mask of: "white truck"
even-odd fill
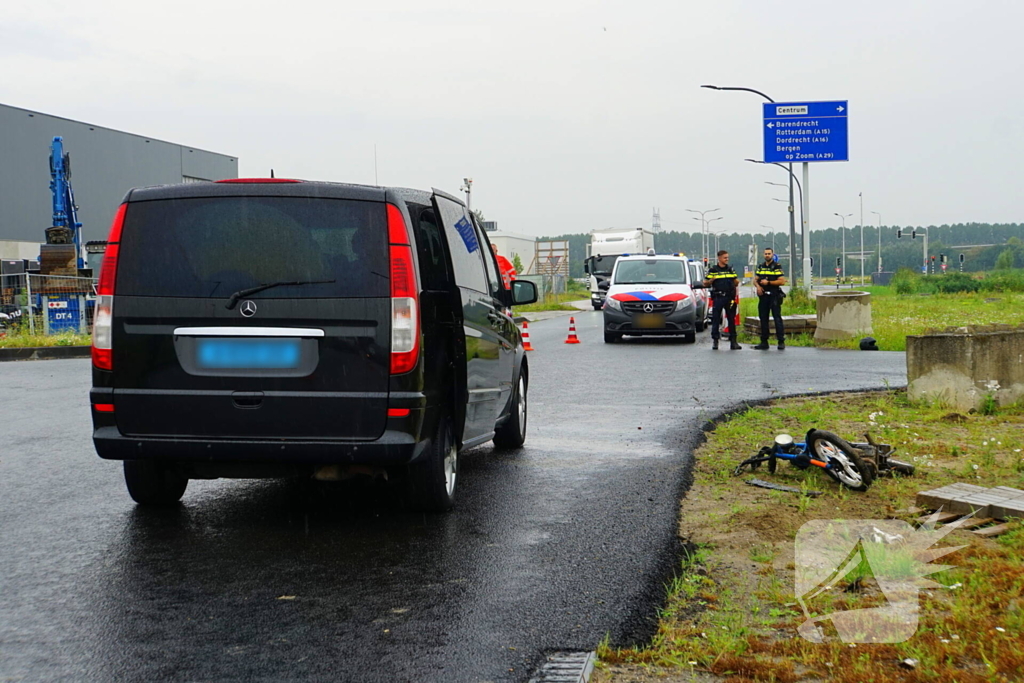
[[[585,272],[589,275],[591,300],[594,309],[599,311],[603,307],[608,287],[608,282],[618,257],[625,254],[647,254],[649,249],[654,249],[654,232],[640,226],[635,228],[611,228],[591,231],[591,244],[587,248],[587,256],[585,262]]]

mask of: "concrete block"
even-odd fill
[[[1005,496],[1007,498],[1024,498],[1024,490],[1014,488],[1005,486],[998,486],[991,489],[990,490],[994,493]]]
[[[816,306],[816,328],[814,338],[817,343],[840,339],[849,339],[872,334],[871,299],[870,293],[861,291],[844,290],[832,292],[819,292],[815,298]]]
[[[946,511],[951,511],[949,505],[952,500],[975,494],[984,493],[990,491],[985,487],[959,482],[936,489],[918,493],[915,502],[917,506],[927,509],[942,509]]]
[[[989,394],[994,396],[998,405],[1009,405],[1024,398],[1024,326],[1013,328],[1001,326],[951,328],[947,331],[907,337],[908,396],[913,400],[937,401],[955,409],[965,411],[978,408]]]
[[[1019,518],[1024,518],[1024,499],[1010,499],[997,504],[990,505],[989,510],[992,516],[1000,519]]]
[[[982,517],[991,517],[995,515],[990,513],[990,507],[994,504],[999,504],[1003,501],[997,497],[984,494],[976,494],[951,500],[943,509],[953,513],[964,514],[975,513],[975,516]]]
[[[787,336],[812,332],[815,327],[815,323],[814,316],[804,315],[793,315],[791,316],[783,316],[783,325]],[[742,323],[745,331],[756,335],[760,333],[760,319],[756,316],[747,316]],[[769,318],[769,328],[770,332],[774,337],[775,331],[774,320]]]

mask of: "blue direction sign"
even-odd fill
[[[825,102],[782,103],[765,103],[763,107],[764,161],[786,163],[834,161],[848,161],[848,101],[829,101]]]

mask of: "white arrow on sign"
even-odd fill
[[[769,128],[773,128],[774,126],[774,124],[770,122],[770,123],[767,124],[768,129]]]
[[[840,106],[838,108],[837,106],[837,111],[841,112],[844,111],[844,107]]]

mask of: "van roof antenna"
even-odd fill
[[[270,171],[270,178],[275,178],[274,171],[272,168]]]

